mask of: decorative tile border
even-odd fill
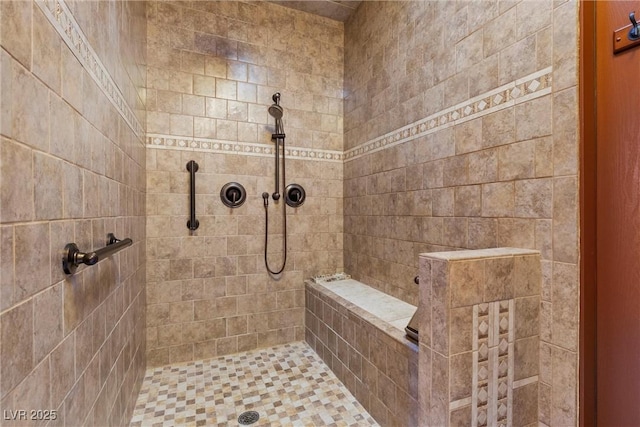
[[[354,160],[365,155],[389,148],[448,127],[489,114],[550,93],[552,86],[552,66],[514,81],[481,95],[376,138],[344,152],[294,147],[284,150],[287,156],[293,158],[338,162]],[[35,4],[39,7],[86,70],[138,137],[144,135],[144,129],[95,51],[88,41],[64,0],[35,0]],[[197,138],[187,139],[173,136],[147,135],[147,145],[154,148],[190,149],[259,156],[267,156],[273,154],[271,145],[254,143],[208,140]]]
[[[188,150],[189,151],[202,151],[229,154],[268,157],[272,157],[275,151],[273,144],[265,144],[229,141],[201,138],[193,138],[167,135],[151,134],[147,134],[147,146],[150,148]],[[344,157],[342,151],[336,151],[297,147],[286,147],[284,153],[288,159],[296,159],[335,162],[342,162]]]
[[[116,84],[78,24],[64,0],[35,0],[35,4],[39,7],[67,45],[98,86],[111,102],[122,117],[140,139],[144,136],[144,128],[138,121],[136,115],[129,106]]]
[[[514,299],[474,305],[473,310],[473,367],[472,390],[472,427],[492,426],[507,427],[512,425],[513,398],[514,352]]]
[[[290,158],[337,162],[345,162],[410,141],[416,138],[531,100],[552,93],[552,68],[548,67],[535,73],[509,83],[473,98],[367,142],[344,152],[296,147],[290,147],[285,150],[285,155]],[[273,145],[269,144],[227,141],[166,135],[147,134],[147,146],[151,148],[165,148],[209,151],[221,153],[257,156],[269,156],[273,154]]]
[[[345,151],[344,156],[345,163],[363,156],[410,141],[416,138],[510,107],[551,93],[552,85],[552,66],[499,87],[484,94],[475,97],[384,135]]]

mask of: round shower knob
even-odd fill
[[[287,204],[291,207],[296,208],[300,206],[304,203],[306,197],[306,193],[304,189],[301,185],[297,184],[289,184],[285,189],[285,200]]]
[[[246,198],[246,191],[244,187],[240,184],[236,182],[229,182],[222,187],[220,194],[220,198],[224,205],[230,208],[236,208],[241,206],[245,202]]]

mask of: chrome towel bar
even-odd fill
[[[117,239],[113,233],[109,233],[107,236],[107,245],[104,247],[95,251],[85,253],[80,251],[78,247],[75,243],[68,243],[65,247],[65,253],[62,259],[62,265],[63,269],[66,274],[74,274],[77,268],[80,264],[93,265],[102,259],[107,257],[127,247],[132,245],[133,241],[129,238],[123,239],[124,240]]]

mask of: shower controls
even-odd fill
[[[240,184],[236,182],[229,182],[222,187],[220,194],[220,198],[224,205],[230,208],[238,208],[245,202],[246,198],[246,191],[244,187]]]
[[[306,193],[304,189],[301,185],[297,184],[289,184],[285,189],[285,200],[287,205],[294,208],[300,207],[304,202],[306,197]]]

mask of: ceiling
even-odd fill
[[[271,2],[287,7],[326,17],[337,21],[346,22],[361,2],[361,0],[283,0],[271,0]]]

